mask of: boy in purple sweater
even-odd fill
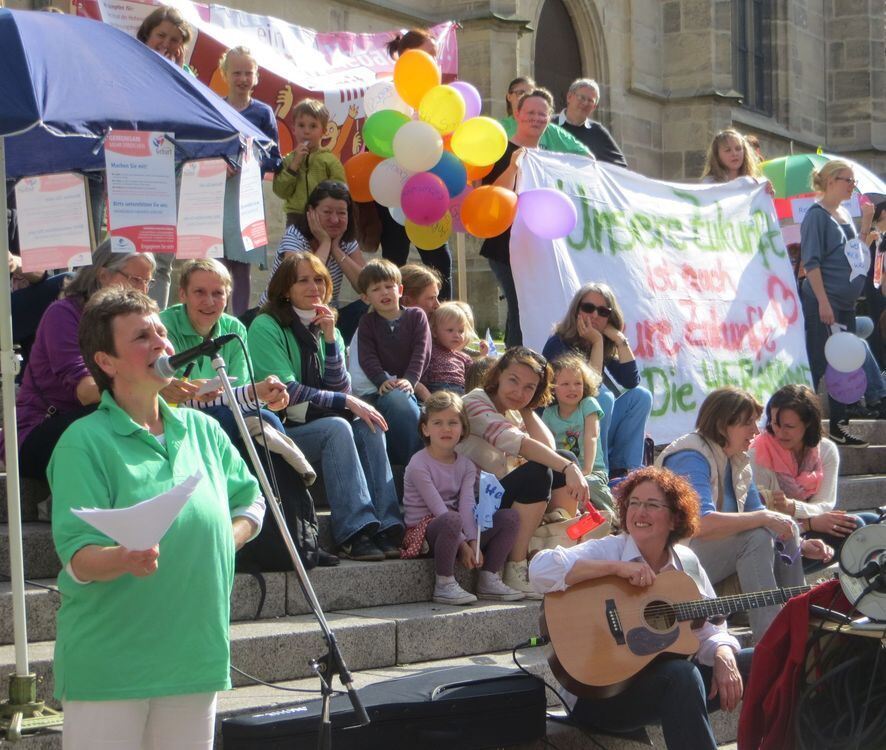
[[[400,308],[400,300],[403,290],[399,268],[388,260],[371,260],[360,272],[357,286],[363,301],[371,308],[360,320],[358,331],[358,358],[361,369],[377,389],[377,395],[368,398],[384,416],[389,426],[387,438],[388,455],[392,464],[407,465],[410,459],[422,446],[418,430],[420,412],[414,390],[430,361],[432,338],[426,315],[420,307]]]

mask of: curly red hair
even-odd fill
[[[646,482],[654,482],[662,492],[668,505],[673,512],[674,528],[669,537],[667,544],[671,545],[682,539],[690,538],[697,532],[700,522],[700,501],[697,493],[687,480],[667,469],[650,466],[638,469],[630,473],[614,490],[620,527],[624,530],[627,526],[626,516],[629,499],[637,487]]]

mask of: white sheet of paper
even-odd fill
[[[205,382],[198,390],[196,396],[202,396],[221,387],[221,382],[220,377],[217,376]],[[233,384],[238,380],[237,376],[229,376],[229,381]]]
[[[74,514],[111,538],[125,548],[136,551],[148,550],[160,541],[193,493],[203,474],[198,470],[182,483],[161,494],[126,508],[112,509],[71,509]]]

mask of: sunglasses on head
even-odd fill
[[[580,311],[587,314],[596,313],[601,317],[608,318],[612,313],[612,309],[609,307],[601,305],[600,306],[587,302],[582,302],[579,306]]]

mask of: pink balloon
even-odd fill
[[[460,93],[466,104],[466,113],[464,119],[469,119],[480,114],[482,106],[482,101],[479,91],[471,84],[465,81],[455,81],[449,84],[449,85]]]
[[[443,181],[435,175],[427,172],[422,172],[412,176],[406,181],[401,194],[401,207],[407,219],[416,224],[426,226],[438,222],[445,214],[449,208],[449,193]]]
[[[450,201],[449,208],[452,218],[452,231],[456,233],[465,233],[466,230],[461,220],[461,210],[463,202],[475,189],[471,186],[467,186],[462,192]]]

